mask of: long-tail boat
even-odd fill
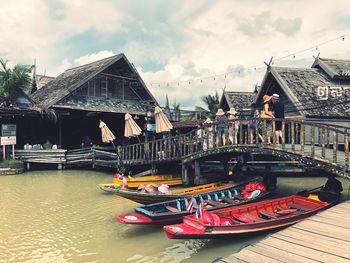
[[[244,196],[241,194],[251,182],[255,182],[262,186],[260,177],[253,177],[246,181],[236,184],[229,188],[225,189],[221,189],[205,193],[201,193],[190,197],[180,198],[175,200],[157,203],[143,206],[135,208],[135,212],[127,215],[119,216],[117,218],[120,222],[130,224],[138,224],[149,225],[154,224],[163,225],[181,222],[182,217],[194,213],[198,205],[203,202],[205,204],[205,208],[209,211],[221,208],[234,206],[257,200],[264,197],[270,193],[266,190],[262,191],[257,195],[248,196]],[[188,204],[193,201],[193,209],[188,209]]]
[[[291,225],[303,220],[308,217],[315,214],[321,210],[325,209],[334,204],[334,202],[330,203],[295,195],[285,197],[263,201],[232,207],[220,209],[213,212],[203,211],[194,215],[190,215],[183,218],[183,223],[165,226],[163,228],[169,239],[203,239],[240,237],[281,228]]]
[[[128,188],[135,189],[141,184],[154,184],[159,185],[163,184],[172,185],[181,185],[182,183],[182,179],[180,175],[156,175],[152,176],[148,176],[140,177],[135,178],[131,176],[126,177],[127,184]],[[111,186],[115,186],[117,187],[121,186],[123,182],[121,179],[117,178],[113,178],[113,184],[99,184],[100,189],[105,191],[108,192],[112,192],[111,190]]]
[[[171,190],[167,193],[163,193],[159,192],[151,193],[144,191],[133,190],[125,189],[118,189],[114,187],[108,188],[115,194],[131,200],[138,203],[145,204],[149,204],[166,201],[172,200],[180,198],[189,197],[195,194],[214,191],[220,189],[227,189],[233,186],[232,184],[217,182],[219,183],[214,183],[198,186],[187,188]]]

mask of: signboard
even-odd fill
[[[10,136],[16,136],[16,125],[14,124],[2,124],[1,129],[1,136],[7,137]]]
[[[0,139],[0,145],[15,145],[16,143],[16,136],[1,136]]]
[[[147,124],[147,131],[156,131],[156,124]]]

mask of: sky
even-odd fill
[[[343,42],[340,37],[350,33],[350,4],[348,0],[218,0],[199,0],[195,1],[181,0],[43,0],[0,0],[0,58],[7,59],[11,65],[18,64],[31,64],[36,60],[38,74],[57,76],[67,69],[120,53],[124,53],[135,66],[146,84],[161,105],[164,105],[166,93],[169,97],[170,104],[179,103],[182,109],[193,109],[195,105],[203,105],[200,97],[218,92],[221,97],[223,89],[230,91],[253,91],[256,84],[260,85],[267,67],[263,64],[273,58],[274,66],[303,67],[310,67],[313,61],[313,57],[320,53],[320,57],[350,59],[350,34]],[[327,44],[315,46],[331,39],[337,39]],[[310,47],[314,48],[301,53],[296,52]],[[277,59],[287,55],[291,55],[283,59]]]

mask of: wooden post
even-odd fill
[[[311,157],[314,157],[315,155],[315,127],[313,126],[311,126]]]
[[[337,139],[337,135],[336,131],[331,132],[333,133],[333,162],[336,163],[337,163],[337,150],[338,144]]]
[[[325,136],[325,128],[322,128],[321,141],[321,154],[322,158],[325,158],[325,141],[326,143]]]
[[[242,146],[243,142],[243,126],[241,121],[239,124],[239,131],[240,135],[239,138],[239,142]]]
[[[276,124],[275,119],[272,119],[272,135],[273,145],[273,149],[276,149],[276,143],[277,139],[276,132]]]
[[[3,145],[3,160],[6,160],[6,147],[7,146]]]
[[[260,140],[259,135],[259,125],[260,121],[259,120],[255,120],[255,127],[256,125],[255,134],[255,138],[256,146],[260,145],[259,144],[259,138]]]
[[[199,160],[195,160],[195,184],[198,185],[200,184],[200,164]]]
[[[190,183],[188,175],[188,169],[187,165],[183,164],[182,165],[182,181],[185,186],[188,186]]]
[[[294,122],[291,122],[291,128],[290,126],[291,132],[291,145],[292,151],[295,151],[295,127]]]
[[[156,165],[154,164],[151,165],[152,175],[155,175],[157,172]]]
[[[13,143],[12,148],[12,158],[14,161],[15,157],[15,148]]]
[[[63,117],[59,116],[58,117],[58,130],[59,128],[58,133],[59,133],[58,136],[59,134],[58,138],[58,142],[59,146],[61,146],[62,149],[62,122],[61,118]]]
[[[344,170],[347,171],[348,171],[349,167],[349,135],[347,134],[347,130],[345,130],[344,141],[344,145],[345,161]]]
[[[301,149],[301,153],[304,154],[305,146],[305,126],[303,125],[301,125],[300,130],[300,137]]]
[[[263,131],[264,129],[263,133],[264,143],[266,146],[267,142],[267,123],[265,118],[263,121]]]
[[[281,141],[282,145],[282,148],[284,151],[285,147],[286,136],[285,129],[285,121],[283,118],[282,123],[282,143]]]

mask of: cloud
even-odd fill
[[[302,24],[302,20],[301,18],[287,19],[282,18],[278,18],[274,23],[275,28],[277,31],[282,33],[286,35],[287,36],[292,36],[296,34],[300,29]]]
[[[302,20],[300,17],[289,19],[279,17],[273,20],[272,16],[270,11],[264,11],[260,13],[247,18],[241,17],[237,17],[237,29],[244,34],[251,36],[264,35],[269,34],[275,31],[279,32],[287,36],[292,36],[296,34],[300,29],[302,24]]]
[[[112,51],[111,51],[103,50],[105,51],[100,51],[96,53],[88,54],[78,58],[74,59],[74,63],[78,65],[82,65],[86,64],[103,59],[115,55]]]
[[[29,64],[36,58],[39,74],[57,75],[69,68],[123,52],[139,70],[144,80],[162,105],[167,92],[172,103],[175,99],[184,107],[189,108],[201,104],[200,97],[217,91],[221,94],[222,89],[241,91],[252,91],[255,84],[261,82],[266,68],[262,61],[268,61],[270,57],[279,58],[348,32],[342,32],[348,29],[350,8],[347,0],[338,0],[336,5],[331,1],[323,1],[322,6],[318,0],[300,1],[253,0],[247,1],[214,1],[204,0],[196,3],[183,0],[173,1],[153,0],[151,5],[149,1],[95,0],[84,1],[58,0],[49,1],[41,0],[32,0],[28,1],[12,0],[2,4],[0,11],[0,56],[14,64],[18,63]],[[310,66],[311,57],[321,51],[321,57],[350,58],[348,38],[346,40],[332,43],[296,55],[295,60],[291,57],[280,61],[276,61],[274,65],[297,66]],[[225,77],[224,73],[234,71]],[[214,79],[212,75],[221,75]]]

